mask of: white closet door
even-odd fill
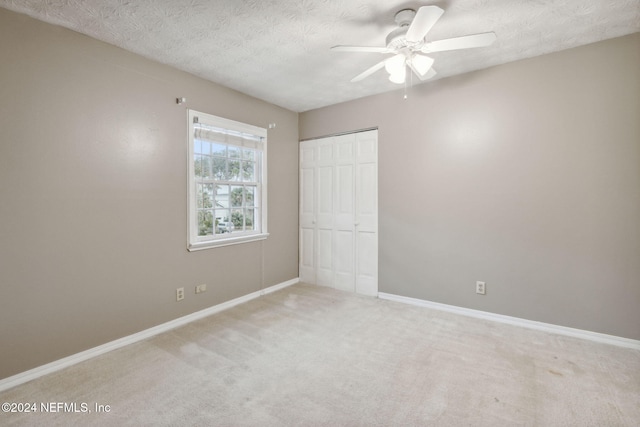
[[[377,130],[314,140],[301,142],[300,161],[300,279],[305,282],[333,287],[337,289],[377,296],[377,223]]]
[[[317,263],[317,274],[316,283],[325,286],[332,286],[334,273],[334,263],[333,259],[334,237],[333,233],[334,225],[334,205],[333,201],[334,183],[334,146],[332,138],[317,140],[316,189],[316,200],[317,204],[316,215],[317,245],[316,243]]]
[[[355,291],[355,181],[354,134],[347,134],[335,138],[335,149],[336,153],[335,168],[336,185],[334,194],[335,206],[334,216],[335,220],[334,234],[335,238],[334,257],[335,262],[334,279],[334,287],[338,289],[353,292]]]
[[[300,207],[299,264],[299,276],[301,281],[314,284],[316,283],[316,228],[315,224],[316,198],[315,184],[316,178],[316,161],[317,141],[301,141],[300,156]]]
[[[377,196],[378,192],[377,177],[377,131],[370,131],[355,134],[356,165],[355,202],[356,207],[355,218],[356,241],[355,246],[356,250],[355,281],[356,292],[368,295],[377,295],[378,291],[378,203]]]

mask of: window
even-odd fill
[[[189,198],[188,202],[189,228],[189,251],[264,239],[268,236],[266,216],[267,211],[266,182],[266,129],[194,111],[189,109]]]

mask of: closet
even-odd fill
[[[378,240],[377,129],[324,138],[302,141],[300,147],[300,260],[299,276],[302,282],[327,286],[342,290],[376,296],[378,292]]]

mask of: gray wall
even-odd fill
[[[208,82],[78,34],[0,8],[0,379],[23,371],[298,276],[297,257],[298,131],[297,114]],[[176,105],[175,97],[186,97],[190,108],[263,127],[272,122],[278,123],[268,139],[269,230],[272,235],[265,241],[190,253],[186,251],[187,231],[187,117],[185,107]],[[175,302],[175,288],[185,286],[186,300]],[[207,282],[208,292],[195,296],[193,287]]]
[[[412,87],[405,102],[401,92],[388,93],[300,114],[300,135],[302,139],[362,128],[379,126],[379,291],[636,339],[640,337],[640,33],[625,37]],[[475,295],[475,280],[487,281],[487,295]]]

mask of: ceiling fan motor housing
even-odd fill
[[[404,9],[397,12],[394,18],[395,22],[401,27],[405,26],[409,26],[413,20],[417,12],[413,9]]]
[[[400,26],[388,34],[386,38],[386,45],[388,49],[399,50],[406,47],[416,47],[423,42],[414,43],[406,41],[406,34],[416,15],[416,11],[413,9],[403,9],[396,13],[395,18],[395,22]]]

